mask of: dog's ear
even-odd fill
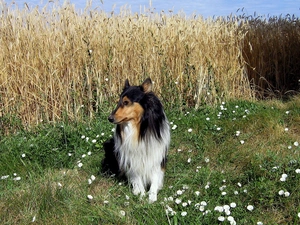
[[[124,90],[130,87],[129,80],[127,78],[125,81]]]
[[[142,83],[141,87],[142,86],[144,92],[147,93],[152,91],[152,82],[150,78],[148,78]]]

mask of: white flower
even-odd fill
[[[297,146],[295,147],[299,146],[299,144],[296,140],[296,142],[294,142],[294,146]]]
[[[204,159],[206,163],[209,163],[210,159],[207,157]]]
[[[279,178],[281,179],[279,180],[283,182],[287,180],[285,179],[289,176],[286,174],[282,174],[281,178]]]
[[[205,201],[201,201],[200,205],[205,206],[207,206],[207,202]]]
[[[88,179],[88,183],[89,185],[93,182],[92,181],[91,179]]]
[[[90,156],[92,154],[90,150],[87,154]]]
[[[224,196],[228,193],[226,192],[221,192],[221,195]]]
[[[237,207],[236,206],[236,204],[237,203],[234,202],[230,203],[230,207],[233,208]]]
[[[280,195],[284,195],[284,190],[281,190],[277,193]]]
[[[272,166],[272,170],[276,170],[280,168],[278,166],[274,166],[273,168]]]
[[[222,129],[219,127],[217,127],[217,131],[220,131]]]
[[[205,119],[208,121],[211,119],[208,117]]]
[[[223,206],[216,206],[214,209],[214,210],[220,212],[221,214],[224,210]]]
[[[168,196],[168,201],[173,201],[173,197],[171,195],[169,198]]]
[[[106,200],[103,201],[104,204],[108,204],[110,202]]]
[[[188,158],[187,162],[190,163],[191,163],[191,158]]]
[[[244,140],[240,140],[240,142],[242,145],[246,142]]]
[[[227,220],[230,222],[231,222],[235,221],[233,217],[232,216],[228,216]]]
[[[252,211],[253,211],[254,207],[253,205],[248,205],[247,208],[247,210]]]
[[[181,199],[178,199],[178,197],[175,201],[176,204],[180,204],[181,203]]]
[[[120,213],[121,216],[125,216],[126,214],[127,213],[123,210],[121,210]]]
[[[186,216],[187,214],[186,210],[185,212],[184,210],[182,213],[181,211],[181,216]]]
[[[20,156],[23,158],[27,157],[26,156],[24,153]]]
[[[219,190],[222,191],[226,188],[226,185],[224,185],[220,187]]]
[[[189,203],[183,202],[182,205],[184,207],[186,207],[188,204]]]
[[[199,191],[195,191],[195,195],[198,196],[200,195],[200,192]]]
[[[219,221],[223,222],[225,219],[225,217],[223,216],[219,216],[218,219]]]
[[[258,223],[257,221],[257,225],[263,225],[263,222],[259,221]]]
[[[183,191],[182,190],[178,190],[176,193],[178,194],[176,195],[182,195],[183,193]]]
[[[288,114],[291,112],[289,111],[284,112],[287,114]]]
[[[91,175],[91,179],[93,182],[96,178],[94,175]]]
[[[298,218],[300,218],[300,211],[298,214]]]
[[[9,176],[10,175],[3,175],[5,176],[1,176],[1,180],[7,179]]]
[[[21,180],[21,177],[20,178],[19,176],[12,179],[15,181],[17,181]]]
[[[230,206],[228,205],[224,205],[223,207],[225,211],[230,210]]]
[[[32,219],[32,222],[35,222],[36,218],[36,217],[35,215]]]
[[[289,129],[290,128],[286,128],[283,130],[287,132]]]
[[[284,193],[285,197],[289,197],[290,195],[291,194],[287,191],[285,192]]]
[[[92,143],[96,143],[96,141],[98,140],[94,139],[93,138]]]
[[[177,127],[177,125],[173,125],[172,128],[172,130],[175,130]]]
[[[183,185],[183,189],[185,190],[189,189],[189,186],[187,185]]]
[[[84,154],[83,153],[82,158],[85,158],[86,156],[86,154]]]
[[[300,173],[300,169],[296,169],[295,171],[296,173]]]
[[[91,200],[93,199],[93,196],[91,195],[87,195],[87,198]]]
[[[189,127],[188,132],[192,132],[192,129],[190,128]]]
[[[80,168],[84,165],[80,162],[78,164],[79,169]]]

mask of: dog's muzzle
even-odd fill
[[[115,119],[114,120],[114,115],[112,114],[108,117],[108,121],[112,123],[114,123]]]

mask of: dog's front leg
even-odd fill
[[[151,179],[151,184],[149,192],[148,191],[149,197],[149,203],[153,203],[153,202],[157,201],[157,196],[158,192],[162,187],[163,186],[164,172],[162,170],[158,170],[160,171],[153,172]]]
[[[140,194],[142,198],[145,194],[145,189],[141,178],[137,176],[135,176],[130,179],[130,182],[133,188],[133,191],[132,191],[134,195],[138,195]]]

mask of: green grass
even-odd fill
[[[295,98],[288,102],[271,101],[265,102],[231,101],[215,107],[202,107],[197,110],[184,108],[182,112],[168,108],[167,114],[171,123],[172,133],[172,140],[166,174],[164,187],[159,193],[157,203],[148,204],[147,200],[134,196],[126,183],[104,176],[99,173],[103,156],[102,143],[112,135],[112,126],[107,120],[108,110],[90,122],[65,122],[41,125],[28,131],[18,125],[18,133],[0,136],[0,224],[30,224],[33,220],[38,224],[230,224],[229,220],[233,218],[237,224],[296,224],[300,223],[300,174],[295,171],[300,168],[300,146],[296,146],[300,139],[300,98]],[[281,182],[282,174],[287,174],[286,180]],[[251,211],[246,208],[250,205],[255,208]],[[90,194],[94,199],[87,199]],[[95,180],[90,179],[93,174]],[[223,209],[223,213],[216,210]],[[283,196],[278,193],[282,190]]]

